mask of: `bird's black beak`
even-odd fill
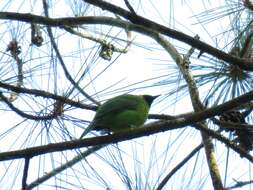
[[[160,95],[155,95],[157,96],[153,96],[154,99],[158,98]]]
[[[150,106],[155,99],[161,95],[152,96],[150,95],[143,95],[143,97],[148,104]]]

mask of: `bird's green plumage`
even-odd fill
[[[141,95],[136,95],[124,94],[110,99],[103,104],[99,107],[93,120],[89,127],[93,130],[101,130],[115,132],[135,127],[138,127],[144,124],[147,118],[150,107],[153,101],[157,96]]]

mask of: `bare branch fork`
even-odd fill
[[[176,39],[196,48],[205,53],[207,53],[219,59],[238,66],[242,69],[247,70],[253,70],[253,64],[251,60],[239,58],[231,55],[211,46],[210,45],[192,37],[185,34],[161,25],[140,16],[137,17],[130,12],[125,10],[121,8],[103,1],[97,0],[84,0],[84,1],[99,7],[103,9],[108,10],[125,18],[130,20],[133,24],[122,20],[109,17],[92,16],[78,17],[54,18],[49,18],[28,13],[0,12],[0,19],[4,19],[20,21],[24,22],[42,24],[56,27],[69,26],[87,24],[101,24],[115,26],[131,30],[140,32],[140,27],[150,28],[150,30],[154,30],[169,37]],[[138,22],[136,22],[136,17],[137,19]]]
[[[228,54],[201,41],[185,34],[169,28],[152,21],[136,14],[135,12],[129,11],[117,6],[102,0],[82,0],[85,2],[91,4],[104,10],[107,10],[115,14],[117,14],[121,16],[135,24],[143,26],[151,29],[165,35],[186,43],[191,46],[198,49],[203,53],[207,53],[211,55],[229,63],[234,64],[238,66],[242,69],[248,70],[252,70],[253,66],[253,64],[251,60],[237,58],[236,56],[232,56]]]
[[[189,70],[190,59],[189,59],[194,50],[193,46],[184,57],[181,56],[173,45],[162,36],[158,34],[159,35],[154,35],[155,39],[171,56],[176,63],[180,70],[187,84],[189,93],[194,111],[196,112],[204,110],[205,108],[200,99],[198,90],[197,85],[193,77],[190,68]],[[203,143],[205,150],[207,162],[209,167],[209,171],[211,176],[214,189],[218,189],[220,190],[224,189],[223,186],[218,167],[214,152],[214,146],[212,142],[212,140],[209,133],[207,133],[202,130],[200,130]],[[201,121],[203,122],[193,124],[193,126],[202,128],[203,129],[208,129],[208,127],[205,121]],[[196,36],[195,38],[197,39],[200,37]]]

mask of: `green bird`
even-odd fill
[[[93,120],[83,133],[80,138],[84,136],[92,130],[107,132],[113,132],[113,133],[124,130],[136,127],[142,126],[145,122],[147,118],[150,107],[154,99],[159,96],[141,95],[137,95],[123,94],[125,95],[120,95],[110,99],[100,106],[97,111]]]

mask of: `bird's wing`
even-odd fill
[[[115,115],[124,111],[134,110],[138,109],[137,108],[138,101],[134,99],[135,100],[130,100],[124,97],[114,100],[113,98],[111,101],[105,103],[97,113],[94,119],[91,123],[84,131],[80,137],[80,139],[82,138],[92,130],[95,128],[96,128],[97,123],[102,120],[106,117],[108,117],[108,114]]]
[[[138,101],[136,100],[131,100],[124,98],[119,98],[121,99],[113,100],[109,101],[104,104],[96,115],[96,119],[100,118],[106,116],[104,115],[108,116],[108,114],[112,114],[115,115],[122,112],[132,110],[137,110]]]

